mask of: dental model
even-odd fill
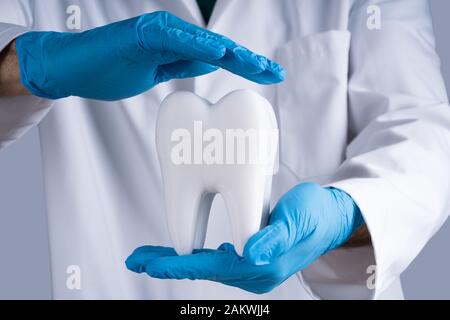
[[[234,245],[238,254],[242,255],[244,246],[248,239],[266,224],[269,213],[271,187],[278,151],[278,130],[276,118],[272,107],[266,99],[253,91],[239,90],[226,95],[218,103],[214,104],[190,92],[177,92],[170,95],[162,102],[157,123],[156,139],[163,179],[167,219],[171,239],[178,254],[183,255],[192,253],[193,249],[203,248],[211,205],[216,194],[221,194],[227,207]]]

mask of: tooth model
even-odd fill
[[[278,130],[276,118],[272,107],[266,99],[253,91],[239,90],[226,95],[218,103],[214,104],[190,92],[176,92],[167,97],[162,103],[159,111],[156,134],[159,157],[163,179],[167,219],[171,239],[178,254],[183,255],[192,253],[193,249],[203,248],[211,205],[216,194],[221,194],[225,201],[231,226],[233,241],[237,252],[240,256],[248,239],[266,224],[269,212],[269,201],[272,181],[278,149]]]

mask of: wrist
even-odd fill
[[[51,99],[56,99],[64,96],[57,96],[48,92],[47,87],[55,82],[49,74],[49,69],[45,61],[48,60],[55,61],[44,52],[44,48],[49,34],[57,34],[52,32],[29,32],[19,36],[16,40],[16,54],[20,71],[21,82],[26,89],[34,95],[42,98]]]
[[[344,248],[353,248],[366,246],[371,245],[371,237],[366,224],[363,224],[361,227],[354,231],[352,235],[341,247]]]
[[[342,245],[342,247],[357,247],[369,245],[371,241],[370,235],[364,220],[363,216],[359,207],[354,201],[351,196],[342,190],[335,188],[331,187],[326,189],[331,191],[337,202],[341,212],[343,212],[344,218],[349,231],[346,239]]]
[[[354,201],[351,196],[342,190],[333,187],[329,187],[325,189],[327,189],[331,192],[339,208],[339,210],[342,214],[345,220],[345,224],[346,224],[350,231],[352,233],[358,229],[364,224],[364,220],[360,210],[358,206]]]
[[[20,70],[16,49],[16,42],[14,39],[10,44],[1,51],[0,56],[0,96],[5,97],[31,95],[30,91],[23,85],[21,81]]]

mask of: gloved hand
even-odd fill
[[[339,247],[347,241],[355,230],[361,226],[364,222],[359,209],[349,195],[339,189],[331,188],[323,188],[316,184],[306,183],[297,186],[284,195],[275,208],[271,215],[269,225],[251,238],[246,245],[244,251],[244,258],[237,255],[232,245],[224,244],[217,250],[196,250],[192,255],[178,256],[172,248],[168,248],[148,246],[139,248],[127,259],[126,264],[129,269],[138,273],[146,272],[150,277],[162,279],[190,279],[209,280],[240,288],[255,293],[265,293],[272,290],[298,271],[304,269],[322,255],[329,251]]]
[[[22,83],[34,95],[51,99],[55,99],[72,96],[102,100],[117,100],[135,96],[148,90],[159,83],[174,79],[200,76],[216,70],[220,67],[253,81],[263,84],[277,83],[284,79],[284,71],[282,67],[264,57],[259,56],[225,37],[208,31],[186,22],[166,12],[156,12],[79,33],[37,32],[29,32],[15,39],[21,74]]]

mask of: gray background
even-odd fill
[[[18,142],[0,153],[0,254],[0,299],[50,299],[50,273],[44,195],[41,168],[40,149],[36,128]],[[450,241],[450,221],[441,230],[429,243],[420,255],[402,276],[406,299],[450,299],[450,253],[447,246]],[[446,81],[448,90],[450,93],[450,44],[449,40],[450,22],[450,0],[431,0],[434,19],[438,50],[442,60],[442,68]]]

